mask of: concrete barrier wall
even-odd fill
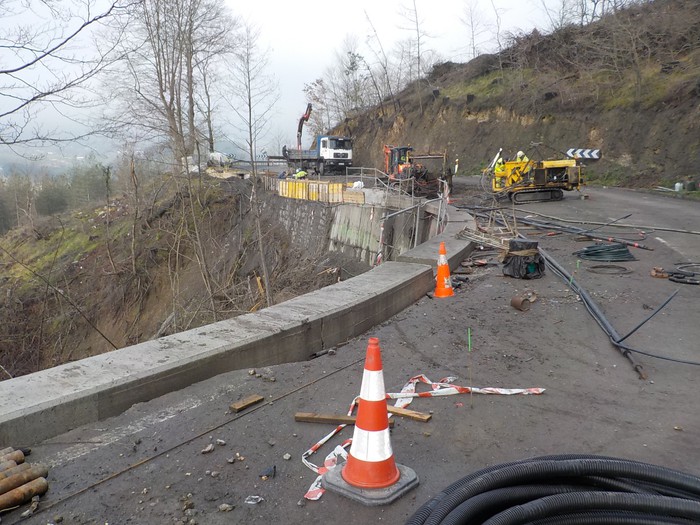
[[[80,426],[121,413],[133,405],[231,370],[305,360],[312,354],[361,334],[412,304],[434,286],[432,269],[425,265],[406,263],[385,263],[367,273],[260,311],[158,339],[6,381],[0,382],[0,447],[30,445]]]
[[[280,222],[288,232],[294,245],[309,253],[315,254],[327,251],[339,252],[370,265],[374,263],[379,246],[382,218],[387,211],[396,211],[379,204],[365,205],[340,204],[332,205],[311,201],[285,198],[269,194],[264,205],[273,207]],[[420,212],[418,243],[422,242],[435,232],[437,207],[432,206],[430,210],[420,210],[414,209],[388,219],[384,224],[383,240],[385,247],[385,260],[394,260],[398,255],[410,250],[413,245],[416,214]],[[412,204],[412,200],[393,196],[392,205],[406,207]],[[372,190],[365,190],[368,195],[373,195]]]

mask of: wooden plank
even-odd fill
[[[432,418],[432,414],[428,414],[424,413],[397,407],[393,406],[388,406],[388,411],[393,414],[399,416],[408,418],[416,421],[423,422],[427,422]]]
[[[295,415],[295,421],[304,422],[334,424],[345,424],[354,425],[356,420],[356,416],[339,415],[331,414],[323,414],[313,413],[297,412]],[[393,427],[394,423],[394,419],[389,419],[389,427]]]
[[[235,413],[236,413],[245,409],[264,400],[264,397],[259,395],[252,395],[230,405],[230,410]]]

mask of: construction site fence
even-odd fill
[[[381,171],[365,168],[358,168],[356,174],[347,174],[343,177],[334,177],[334,180],[307,179],[300,180],[290,179],[283,179],[271,176],[262,177],[265,186],[265,190],[287,198],[332,203],[365,204],[365,195],[362,190],[368,188],[375,188],[385,191],[396,192],[381,179]]]
[[[282,197],[330,203],[340,203],[345,202],[343,197],[344,189],[344,184],[339,182],[308,180],[278,179],[270,177],[264,177],[265,190],[276,193]]]
[[[388,177],[382,172],[374,168],[347,168],[345,175],[335,176],[331,180],[311,179],[298,180],[271,176],[262,177],[266,191],[275,193],[282,197],[330,203],[342,203],[365,204],[365,195],[362,189],[373,189],[381,191],[389,195],[400,195],[413,197],[412,181],[404,181],[406,184],[389,184]]]

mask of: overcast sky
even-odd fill
[[[294,143],[299,118],[304,112],[306,105],[303,86],[322,76],[325,69],[334,63],[334,52],[341,49],[347,34],[356,35],[361,44],[371,32],[369,19],[381,38],[383,47],[388,54],[396,42],[414,37],[415,33],[405,29],[407,22],[400,14],[402,6],[413,6],[412,0],[348,0],[337,2],[314,0],[302,0],[298,2],[281,2],[277,0],[226,0],[233,14],[241,16],[261,29],[260,44],[270,49],[270,71],[278,80],[281,91],[272,136],[281,134],[287,143]],[[424,46],[436,51],[446,60],[464,62],[468,60],[469,33],[464,22],[467,0],[415,0],[422,29],[428,36]],[[496,47],[492,37],[496,32],[496,10],[501,21],[501,33],[522,31],[528,31],[535,27],[546,29],[549,25],[549,20],[542,6],[542,0],[471,0],[485,33],[481,38],[481,52],[493,51]],[[562,0],[545,0],[549,6],[561,5]],[[304,144],[307,148],[312,137],[304,136]]]
[[[391,53],[397,42],[415,37],[415,31],[407,29],[408,21],[401,15],[402,7],[413,9],[413,0],[347,0],[336,2],[317,0],[302,0],[298,2],[282,2],[278,0],[224,0],[234,16],[243,18],[260,29],[260,47],[269,49],[270,62],[268,73],[276,78],[280,89],[280,98],[270,123],[270,131],[260,144],[261,148],[267,146],[269,154],[279,154],[273,145],[279,140],[289,145],[295,143],[298,120],[305,110],[306,102],[303,91],[304,85],[322,77],[325,70],[334,64],[336,52],[342,50],[344,41],[348,35],[355,35],[361,46],[372,32],[369,19],[377,32],[387,54]],[[468,52],[469,34],[465,21],[467,3],[472,5],[483,34],[479,36],[479,50],[484,53],[496,50],[495,38],[497,13],[500,20],[502,34],[531,30],[534,26],[546,30],[551,24],[543,6],[543,1],[555,10],[564,0],[415,0],[422,31],[427,35],[423,43],[424,49],[435,50],[445,61],[466,62],[470,57]],[[63,153],[55,147],[46,148],[48,157],[83,155],[90,150],[77,144],[66,146]],[[110,157],[109,147],[93,141],[95,151]],[[11,25],[10,17],[2,17],[0,25]],[[305,133],[304,146],[309,147],[312,137]],[[11,152],[0,151],[0,165],[4,156]],[[222,145],[220,149],[230,153],[232,148]]]

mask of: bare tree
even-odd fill
[[[274,106],[278,98],[278,88],[274,81],[267,73],[269,51],[259,49],[259,30],[246,21],[239,36],[239,45],[234,55],[233,74],[230,83],[234,99],[229,99],[229,105],[238,119],[237,127],[243,134],[241,149],[247,152],[252,172],[251,205],[254,213],[267,306],[273,305],[270,287],[270,280],[265,257],[260,216],[260,204],[257,196],[258,178],[256,159],[259,142],[262,138]]]
[[[392,78],[390,74],[390,64],[379,35],[374,26],[366,11],[365,16],[370,26],[372,33],[368,40],[368,44],[375,43],[377,47],[376,51],[370,44],[369,48],[374,55],[377,63],[380,69],[380,73],[378,77],[382,86],[381,91],[380,101],[388,95],[391,99],[396,112],[399,108],[398,100],[393,96],[396,89],[392,84]]]
[[[308,101],[313,104],[314,110],[311,116],[311,126],[314,131],[322,131],[330,128],[335,124],[340,122],[350,115],[377,103],[381,100],[381,91],[376,77],[361,53],[356,36],[352,35],[346,35],[341,48],[336,50],[334,63],[325,69],[322,77],[309,84],[305,84],[304,91]]]
[[[237,24],[224,8],[222,0],[141,0],[137,14],[127,23],[130,34],[129,47],[124,48],[124,70],[117,73],[123,78],[125,72],[131,79],[131,84],[125,84],[123,80],[118,84],[116,96],[123,103],[116,118],[123,117],[122,123],[129,128],[137,126],[147,130],[154,136],[167,141],[176,163],[194,153],[201,134],[197,125],[198,118],[210,124],[212,106],[200,102],[211,97],[209,73],[233,49],[231,33]],[[209,142],[213,141],[213,126],[209,126],[205,134]]]
[[[210,58],[206,58],[199,63],[199,73],[201,81],[201,92],[197,100],[197,105],[204,121],[204,126],[206,130],[206,139],[208,146],[208,151],[212,154],[215,150],[214,114],[217,106],[216,96],[218,82],[219,78],[215,74],[210,66]]]
[[[304,92],[308,103],[311,103],[314,109],[310,117],[309,125],[314,135],[324,134],[326,130],[330,129],[333,123],[332,106],[330,99],[330,92],[323,78],[319,78],[310,83],[304,85]]]
[[[369,83],[369,77],[366,73],[364,60],[359,48],[357,37],[353,35],[346,35],[340,49],[336,51],[333,65],[327,68],[324,73],[324,85],[328,90],[329,96],[327,100],[330,111],[332,121],[336,123],[341,121],[347,116],[369,105],[370,97],[368,93]]]
[[[424,77],[423,59],[423,47],[424,41],[428,36],[422,29],[423,21],[419,14],[417,9],[416,0],[411,0],[410,5],[401,7],[400,14],[409,25],[401,28],[414,32],[413,43],[412,47],[415,52],[411,61],[415,61],[415,68],[417,80]],[[415,83],[418,96],[421,114],[423,111],[423,106],[419,83]]]
[[[550,29],[555,31],[573,23],[576,18],[582,19],[584,16],[583,12],[587,10],[587,2],[584,0],[560,0],[552,6],[551,2],[547,2],[547,0],[541,0],[542,7],[548,18],[550,23]]]
[[[65,111],[83,108],[91,104],[92,100],[82,88],[116,58],[114,43],[105,46],[99,39],[91,40],[100,28],[129,12],[138,0],[112,0],[106,3],[98,0],[66,0],[62,2],[39,0],[1,0],[0,9],[4,27],[0,28],[0,134],[0,145],[13,147],[23,144],[51,143],[73,141],[94,131],[88,130],[71,133],[65,131],[67,126],[48,129],[40,118],[45,115],[55,122],[56,118],[65,118]]]
[[[418,78],[415,60],[415,42],[409,38],[397,42],[392,51],[392,61],[391,73],[398,90],[402,89],[409,84],[413,82]]]
[[[495,6],[494,0],[490,0],[494,12],[495,18],[495,31],[494,35],[496,40],[498,53],[497,54],[499,62],[499,68],[502,72],[503,66],[503,60],[502,56],[503,46],[503,37],[501,29],[502,24],[501,17],[501,11]]]
[[[113,95],[120,103],[111,117],[123,126],[123,134],[133,140],[133,135],[140,135],[143,146],[159,142],[167,145],[171,156],[172,176],[169,181],[178,193],[172,204],[180,207],[179,222],[167,235],[170,242],[169,259],[174,324],[178,320],[180,273],[192,260],[196,262],[206,293],[201,304],[208,303],[214,321],[218,320],[218,308],[215,297],[218,287],[210,268],[207,236],[201,225],[206,188],[200,169],[200,159],[213,145],[213,106],[208,75],[233,48],[230,34],[236,24],[225,8],[222,0],[141,0],[137,11],[123,30],[128,31],[129,39],[122,44],[124,60],[121,69],[115,71]],[[140,184],[135,155],[131,155],[128,171],[131,182],[130,190],[137,191]],[[140,211],[136,205],[134,215],[135,222]],[[204,136],[208,144],[206,148],[200,144]],[[200,130],[200,125],[207,128],[203,134]],[[132,272],[138,271],[134,262]]]
[[[465,0],[462,22],[467,27],[469,57],[472,59],[477,57],[480,53],[480,48],[483,42],[482,37],[489,32],[484,26],[483,20],[479,9],[478,0]]]

